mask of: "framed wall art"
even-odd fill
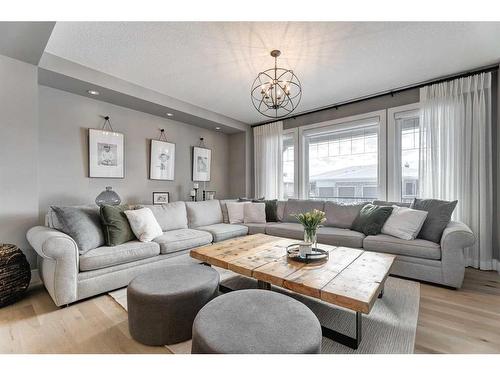
[[[165,204],[169,203],[169,192],[153,192],[153,205],[158,205]]]
[[[195,146],[193,149],[193,181],[210,181],[211,163],[211,149],[200,147]]]
[[[89,177],[94,178],[124,178],[124,134],[112,131],[96,129],[89,129]]]
[[[175,144],[169,142],[158,140],[151,140],[150,170],[150,179],[155,180],[166,180],[173,181],[175,174]]]

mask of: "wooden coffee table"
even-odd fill
[[[191,250],[190,255],[203,263],[227,269],[239,274],[257,279],[259,288],[270,289],[274,285],[354,311],[356,315],[355,333],[354,338],[327,327],[322,327],[322,335],[357,350],[362,337],[361,332],[362,314],[369,314],[378,296],[382,297],[384,284],[396,256],[389,254],[370,252],[359,249],[322,245],[318,247],[329,251],[329,258],[326,262],[308,264],[287,259],[286,246],[299,242],[296,240],[276,237],[263,234],[256,234],[224,241]]]

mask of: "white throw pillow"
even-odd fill
[[[142,242],[151,242],[155,238],[163,234],[162,230],[150,208],[142,208],[135,210],[128,210],[124,211],[125,214],[129,222],[131,228],[136,237]]]
[[[384,234],[407,240],[412,240],[416,238],[426,218],[428,213],[424,211],[412,209],[405,207],[401,207],[393,205],[393,211],[385,223],[381,231]]]
[[[244,207],[244,223],[261,223],[265,224],[266,222],[265,203],[247,203]]]
[[[228,215],[229,222],[230,224],[234,224],[243,223],[244,219],[244,206],[249,202],[227,202],[226,204]]]

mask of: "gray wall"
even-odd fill
[[[192,187],[191,175],[192,165],[192,146],[197,144],[200,137],[204,137],[206,146],[212,149],[211,182],[206,183],[207,190],[216,190],[218,198],[226,198],[229,193],[229,175],[228,168],[229,152],[227,135],[117,106],[44,86],[39,86],[39,177],[39,195],[40,217],[44,215],[49,205],[54,204],[67,205],[93,203],[96,196],[108,185],[118,192],[124,202],[139,203],[151,203],[153,191],[169,191],[171,201],[189,199],[189,192]],[[125,134],[125,179],[88,178],[88,128],[101,128],[104,115],[109,115],[114,130]],[[175,181],[160,181],[148,180],[150,139],[158,137],[160,128],[164,128],[169,141],[176,143]]]
[[[0,243],[13,243],[20,247],[26,254],[30,263],[34,264],[35,257],[28,244],[25,237],[26,231],[38,222],[38,198],[37,167],[38,143],[37,120],[38,110],[37,71],[35,66],[0,55]]]
[[[246,161],[247,157],[246,146],[246,132],[229,135],[229,157],[228,164],[230,179],[231,177],[229,188],[229,195],[231,198],[244,197],[246,196]]]

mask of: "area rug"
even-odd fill
[[[418,315],[420,295],[420,283],[389,277],[386,282],[383,298],[377,300],[369,315],[363,315],[361,344],[357,350],[351,349],[324,337],[322,343],[322,354],[408,354],[413,353]],[[287,291],[281,288],[272,289],[289,295],[303,302],[316,314],[322,325],[350,335],[354,334],[355,313],[351,312],[323,302]],[[233,289],[257,288],[255,280],[240,276],[226,270],[217,269],[221,275],[221,283]],[[177,344],[166,346],[168,350],[175,354],[189,354],[191,350],[191,340]],[[116,302],[126,310],[127,309],[126,288],[108,293]]]

